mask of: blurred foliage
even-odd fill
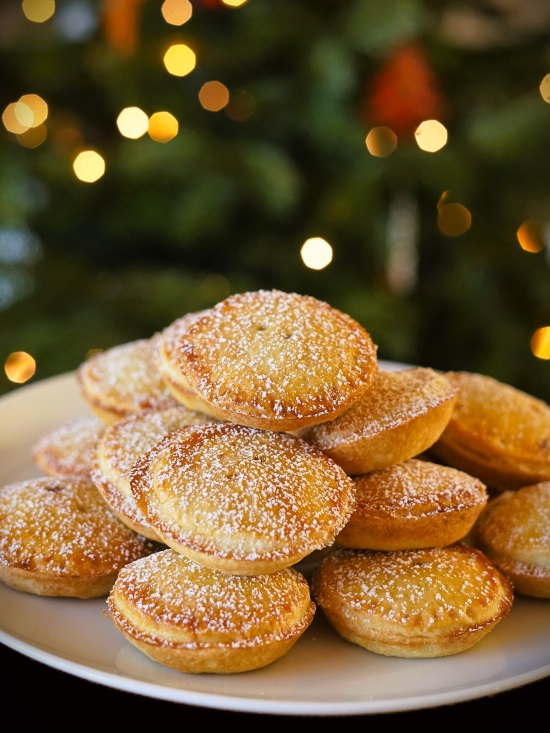
[[[58,0],[56,18],[41,25],[25,20],[19,2],[9,0],[0,8],[1,109],[28,92],[39,94],[49,103],[48,137],[40,147],[26,148],[2,127],[0,145],[0,360],[17,350],[28,351],[37,360],[36,380],[76,368],[89,351],[151,335],[188,311],[209,307],[232,292],[269,288],[312,294],[351,314],[365,326],[379,347],[379,358],[446,369],[488,373],[550,401],[549,362],[534,357],[529,340],[536,329],[550,324],[550,249],[528,254],[519,247],[515,232],[525,219],[550,225],[547,154],[550,147],[550,107],[542,98],[538,87],[550,68],[550,14],[535,23],[531,16],[546,3],[384,0],[249,0],[240,9],[194,0],[192,18],[180,28],[165,23],[157,0],[133,3],[135,14],[118,20],[136,24],[136,48],[123,52],[102,24],[103,4],[89,0]],[[369,154],[364,141],[369,129],[383,122],[384,108],[371,112],[372,83],[397,48],[412,41],[423,49],[447,113],[448,144],[437,154],[422,152],[411,134],[399,136],[397,151],[383,159]],[[402,195],[413,201],[416,217],[414,283],[406,292],[394,288],[388,278],[389,222]],[[120,110],[137,105],[148,113],[167,109],[179,120],[179,134],[168,143],[122,138],[115,123]],[[242,120],[204,110],[197,99],[201,85],[215,78],[229,87],[232,101],[254,100],[252,115]],[[472,213],[472,227],[459,237],[444,236],[437,226],[437,205],[445,191]],[[106,175],[93,185],[77,181],[71,165],[76,150],[83,145],[99,150],[107,162]],[[197,68],[183,79],[168,74],[161,61],[164,50],[175,41],[187,43],[197,52]],[[334,261],[322,271],[305,268],[299,247],[310,236],[323,236],[334,248]],[[77,6],[97,23],[85,37],[67,38],[55,21]],[[2,230],[23,233],[32,246],[17,259],[2,249]],[[1,372],[0,393],[17,388]],[[468,16],[469,27],[455,19]]]

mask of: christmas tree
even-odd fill
[[[1,128],[0,147],[0,296],[1,360],[0,393],[19,388],[24,379],[14,353],[25,352],[36,362],[30,381],[75,369],[91,351],[151,335],[185,313],[210,306],[232,293],[269,287],[313,295],[352,315],[371,333],[381,360],[487,373],[549,401],[550,280],[548,239],[550,184],[545,158],[550,145],[550,7],[536,0],[468,2],[407,0],[276,0],[165,0],[11,0],[0,7]]]

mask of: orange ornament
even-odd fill
[[[412,134],[421,122],[427,119],[436,119],[442,122],[447,116],[447,105],[439,90],[438,80],[420,43],[410,43],[396,48],[381,69],[373,75],[369,81],[368,95],[363,105],[362,115],[369,124],[389,126],[397,135],[407,136]]]

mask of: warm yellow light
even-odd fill
[[[168,72],[175,76],[182,77],[187,75],[193,71],[196,65],[196,55],[186,44],[174,44],[169,47],[164,56],[164,64]]]
[[[27,131],[28,127],[20,122],[16,113],[17,103],[11,103],[6,106],[2,115],[2,121],[7,131],[13,134],[21,134]]]
[[[22,95],[18,101],[17,108],[20,104],[25,106],[31,113],[32,117],[32,121],[29,127],[37,127],[46,121],[48,114],[48,106],[44,99],[42,99],[39,95],[33,94],[25,94],[27,95]]]
[[[530,344],[532,352],[536,357],[545,360],[550,360],[550,326],[545,327],[542,327],[536,330],[531,339]]]
[[[125,137],[132,139],[137,139],[143,136],[147,131],[149,122],[147,114],[138,107],[127,107],[121,111],[117,118],[117,126],[121,134]]]
[[[87,150],[79,153],[73,161],[73,167],[75,174],[79,180],[89,183],[97,182],[105,173],[106,167],[104,158],[98,153],[92,150]]]
[[[161,12],[165,21],[170,24],[176,26],[180,26],[186,23],[192,16],[193,8],[191,2],[188,0],[165,0],[161,8]]]
[[[385,157],[394,152],[397,147],[398,138],[391,128],[384,126],[371,128],[366,138],[365,143],[370,154],[376,157]]]
[[[459,203],[442,204],[438,208],[437,224],[441,232],[447,236],[456,237],[461,235],[470,229],[472,220],[470,212],[466,207]]]
[[[419,125],[415,132],[415,139],[418,147],[426,152],[436,152],[445,146],[448,138],[446,127],[436,120],[426,120]]]
[[[54,15],[56,7],[55,0],[23,0],[22,5],[22,10],[27,19],[33,22],[42,23],[50,19]]]
[[[302,246],[300,251],[301,257],[306,267],[311,269],[320,270],[326,267],[332,261],[333,255],[333,250],[331,246],[327,241],[320,237],[313,237],[306,240]]]
[[[29,106],[19,100],[15,105],[14,109],[14,113],[17,120],[25,129],[29,129],[33,126],[34,116],[32,111]]]
[[[42,124],[37,127],[33,127],[21,134],[17,134],[17,142],[23,147],[34,149],[43,143],[47,137],[47,129],[45,124]]]
[[[533,253],[537,253],[543,250],[545,246],[542,229],[542,225],[538,222],[531,220],[527,220],[521,224],[517,232],[517,239],[522,249],[527,252]]]
[[[550,103],[550,73],[546,74],[541,83],[539,88],[541,96],[546,103]]]
[[[218,81],[210,81],[203,84],[198,95],[200,103],[205,110],[215,112],[219,111],[225,107],[229,101],[229,91],[225,85]]]
[[[24,383],[34,376],[36,369],[36,363],[34,358],[26,352],[22,351],[17,351],[10,354],[6,360],[4,368],[7,378],[12,382],[20,384]]]
[[[246,0],[222,0],[222,3],[227,6],[232,7],[239,7],[243,5],[248,1]]]
[[[154,141],[164,143],[168,142],[174,138],[178,133],[179,125],[177,119],[168,112],[163,111],[155,113],[150,117],[148,127],[148,134]]]

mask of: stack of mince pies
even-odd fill
[[[131,644],[157,663],[191,674],[234,674],[264,667],[285,656],[322,612],[335,635],[372,653],[401,657],[442,657],[469,650],[510,613],[516,593],[550,599],[550,406],[484,375],[440,371],[427,367],[382,368],[370,332],[347,314],[311,296],[269,289],[233,294],[208,309],[184,314],[154,336],[94,353],[77,368],[76,381],[89,414],[42,435],[31,456],[41,476],[0,488],[0,580],[20,591],[53,596],[106,597],[105,615]]]

